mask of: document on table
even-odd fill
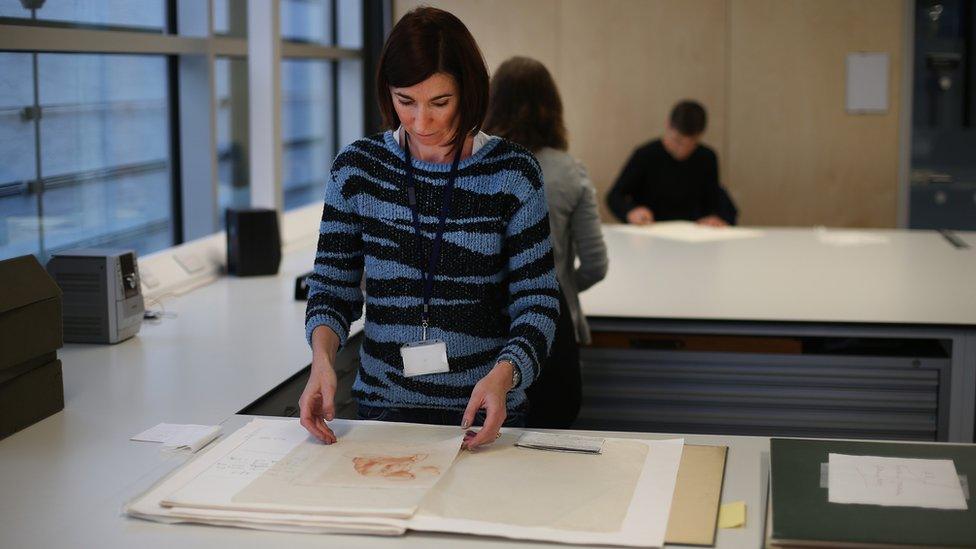
[[[131,441],[152,442],[160,442],[164,444],[164,449],[171,450],[187,450],[194,453],[218,437],[221,431],[221,426],[215,426],[188,424],[175,424],[161,423],[130,438]]]
[[[529,449],[599,454],[605,441],[601,438],[576,435],[535,432],[524,432],[516,443],[516,446]]]
[[[683,447],[683,439],[658,440],[605,439],[601,454],[561,452],[530,452],[515,446],[516,435],[506,433],[490,447],[460,455],[443,480],[433,487],[409,523],[410,529],[498,536],[509,538],[582,544],[658,547],[663,546]]]
[[[125,506],[125,512],[131,516],[164,523],[187,522],[282,531],[316,533],[347,533],[389,535],[399,535],[406,531],[406,523],[401,519],[374,517],[353,517],[213,508],[196,508],[162,505],[163,501],[173,493],[193,486],[192,492],[205,495],[207,501],[218,506],[231,500],[233,496],[261,475],[297,445],[309,438],[307,432],[295,420],[275,420],[255,419],[217,444],[198,458],[187,463]],[[331,425],[335,428],[344,421],[338,420]],[[235,455],[232,459],[227,459],[230,453]]]
[[[327,446],[314,440],[296,421],[269,425],[239,446],[232,449],[184,486],[164,499],[162,505],[190,508],[245,510],[407,518],[412,514],[427,491],[450,466],[461,447],[463,433],[459,430],[420,425],[364,422],[337,422],[332,425],[340,442]]]
[[[885,244],[889,243],[889,238],[880,234],[874,234],[866,231],[844,230],[829,230],[823,227],[819,227],[816,232],[818,241],[822,244],[839,247],[846,247],[870,245]]]
[[[762,230],[738,227],[712,227],[686,221],[664,221],[645,226],[629,225],[613,225],[613,230],[630,234],[653,237],[689,243],[712,242],[757,238],[764,234]]]
[[[313,440],[295,420],[253,420],[125,506],[129,515],[164,522],[191,522],[293,532],[399,534],[409,529],[588,544],[658,547],[663,544],[683,448],[683,440],[655,440],[605,439],[601,454],[531,451],[513,446],[518,435],[506,432],[488,448],[458,454],[461,438],[459,429],[435,426],[338,420],[330,422],[340,441],[328,447]],[[410,508],[419,494],[421,503]]]
[[[861,504],[966,510],[967,506],[954,463],[950,460],[858,456],[830,453],[828,469],[828,501],[832,503]]]

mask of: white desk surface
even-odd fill
[[[320,536],[261,532],[224,528],[149,523],[120,516],[121,505],[183,462],[186,457],[161,453],[157,444],[129,442],[128,437],[160,422],[214,424],[227,420],[227,431],[238,428],[246,419],[232,415],[304,366],[310,359],[303,328],[305,303],[293,301],[294,278],[312,267],[313,249],[287,253],[275,278],[225,278],[182,297],[163,299],[167,311],[179,316],[143,326],[138,337],[114,346],[69,344],[59,352],[64,370],[65,410],[0,442],[0,547],[62,547],[66,545],[110,547],[189,547],[286,545],[300,547],[334,543],[344,547],[486,547],[509,543],[494,539],[413,533],[401,538],[349,537],[324,539]],[[683,317],[712,317],[731,314],[734,305],[760,319],[775,319],[799,299],[811,310],[817,309],[815,296],[778,295],[784,286],[769,283],[779,278],[792,280],[788,287],[800,287],[800,281],[816,282],[817,292],[863,278],[865,266],[881,264],[891,268],[884,293],[905,289],[902,300],[887,299],[865,311],[848,310],[845,318],[876,318],[883,312],[906,321],[974,323],[976,292],[956,296],[949,303],[934,283],[961,290],[965,273],[973,274],[973,256],[953,251],[936,235],[924,233],[895,238],[894,248],[901,252],[855,248],[816,252],[796,246],[813,238],[809,231],[771,230],[763,240],[691,245],[626,236],[606,230],[611,249],[610,278],[583,296],[588,312]],[[760,534],[760,455],[768,449],[768,439],[758,437],[687,436],[687,442],[731,445],[723,501],[745,500],[749,506],[746,529],[719,531],[719,547],[757,547]],[[640,294],[614,295],[613,288],[652,276],[661,280]],[[847,293],[877,295],[880,282],[865,282]],[[751,258],[766,268],[762,274],[747,271]],[[765,307],[749,307],[748,296],[758,299]],[[698,288],[694,293],[674,291],[682,285]],[[827,265],[817,263],[826,258],[845,260]],[[816,280],[813,268],[831,281]]]
[[[341,538],[188,525],[163,525],[120,516],[121,505],[186,460],[186,456],[161,453],[159,444],[130,442],[129,437],[160,422],[210,424],[225,422],[225,433],[240,427],[247,418],[233,414],[306,365],[310,358],[303,331],[305,303],[293,301],[294,278],[312,268],[312,249],[286,254],[277,278],[225,278],[182,297],[163,299],[167,311],[179,314],[155,324],[145,323],[137,337],[114,346],[69,344],[59,352],[64,368],[65,410],[0,442],[0,547],[62,547],[66,545],[110,547],[165,547],[264,546],[319,547],[326,543],[346,547],[381,547],[402,548],[510,545],[504,540],[415,533],[399,538],[345,536]],[[756,437],[689,436],[687,442],[731,445],[724,499],[749,501],[749,528],[720,532],[721,547],[755,547],[759,536],[760,453],[768,450],[768,439]]]
[[[582,308],[588,316],[632,318],[928,325],[976,325],[976,233],[956,233],[975,248],[955,249],[936,231],[866,230],[862,232],[887,237],[888,243],[841,247],[818,242],[816,229],[762,228],[762,237],[714,242],[687,243],[621,231],[618,226],[604,225],[604,234],[609,250],[609,269],[607,278],[581,295]]]

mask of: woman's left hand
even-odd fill
[[[463,416],[462,428],[466,429],[472,425],[476,414],[479,409],[485,409],[486,415],[484,426],[473,438],[465,438],[464,447],[470,450],[495,441],[507,415],[506,409],[507,393],[512,387],[514,365],[508,361],[501,361],[483,378],[475,386]]]

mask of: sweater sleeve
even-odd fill
[[[607,249],[603,239],[602,230],[595,197],[595,190],[584,167],[577,162],[575,168],[575,173],[579,179],[580,189],[579,199],[572,212],[570,220],[570,230],[580,265],[574,272],[575,286],[579,292],[585,291],[605,277],[608,269]]]
[[[717,157],[713,154],[709,154],[705,158],[703,187],[704,185],[703,202],[700,208],[704,215],[718,215],[720,210],[721,195],[722,191],[720,187],[718,170]]]
[[[344,346],[347,340],[351,323],[362,315],[363,299],[360,284],[364,267],[361,224],[342,183],[334,170],[326,187],[323,211],[313,273],[307,279],[309,293],[306,311],[306,338],[310,345],[313,331],[320,326],[329,326],[339,338],[340,345]]]
[[[645,163],[640,149],[634,151],[607,196],[607,204],[612,213],[621,221],[626,222],[628,212],[637,205],[634,196],[645,177]]]
[[[497,360],[509,360],[519,369],[521,376],[520,384],[513,389],[525,390],[537,378],[541,367],[548,355],[555,335],[556,321],[559,315],[558,284],[556,280],[550,236],[547,201],[541,181],[541,172],[536,164],[535,181],[530,181],[531,186],[524,184],[529,190],[521,199],[517,211],[510,220],[506,231],[505,250],[507,255],[510,329],[508,341],[499,354]]]

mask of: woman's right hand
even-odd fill
[[[311,367],[311,375],[299,401],[300,411],[300,423],[311,434],[326,444],[331,444],[337,442],[337,437],[326,422],[335,418],[334,399],[337,382],[337,378],[331,363],[327,359],[314,357]]]

